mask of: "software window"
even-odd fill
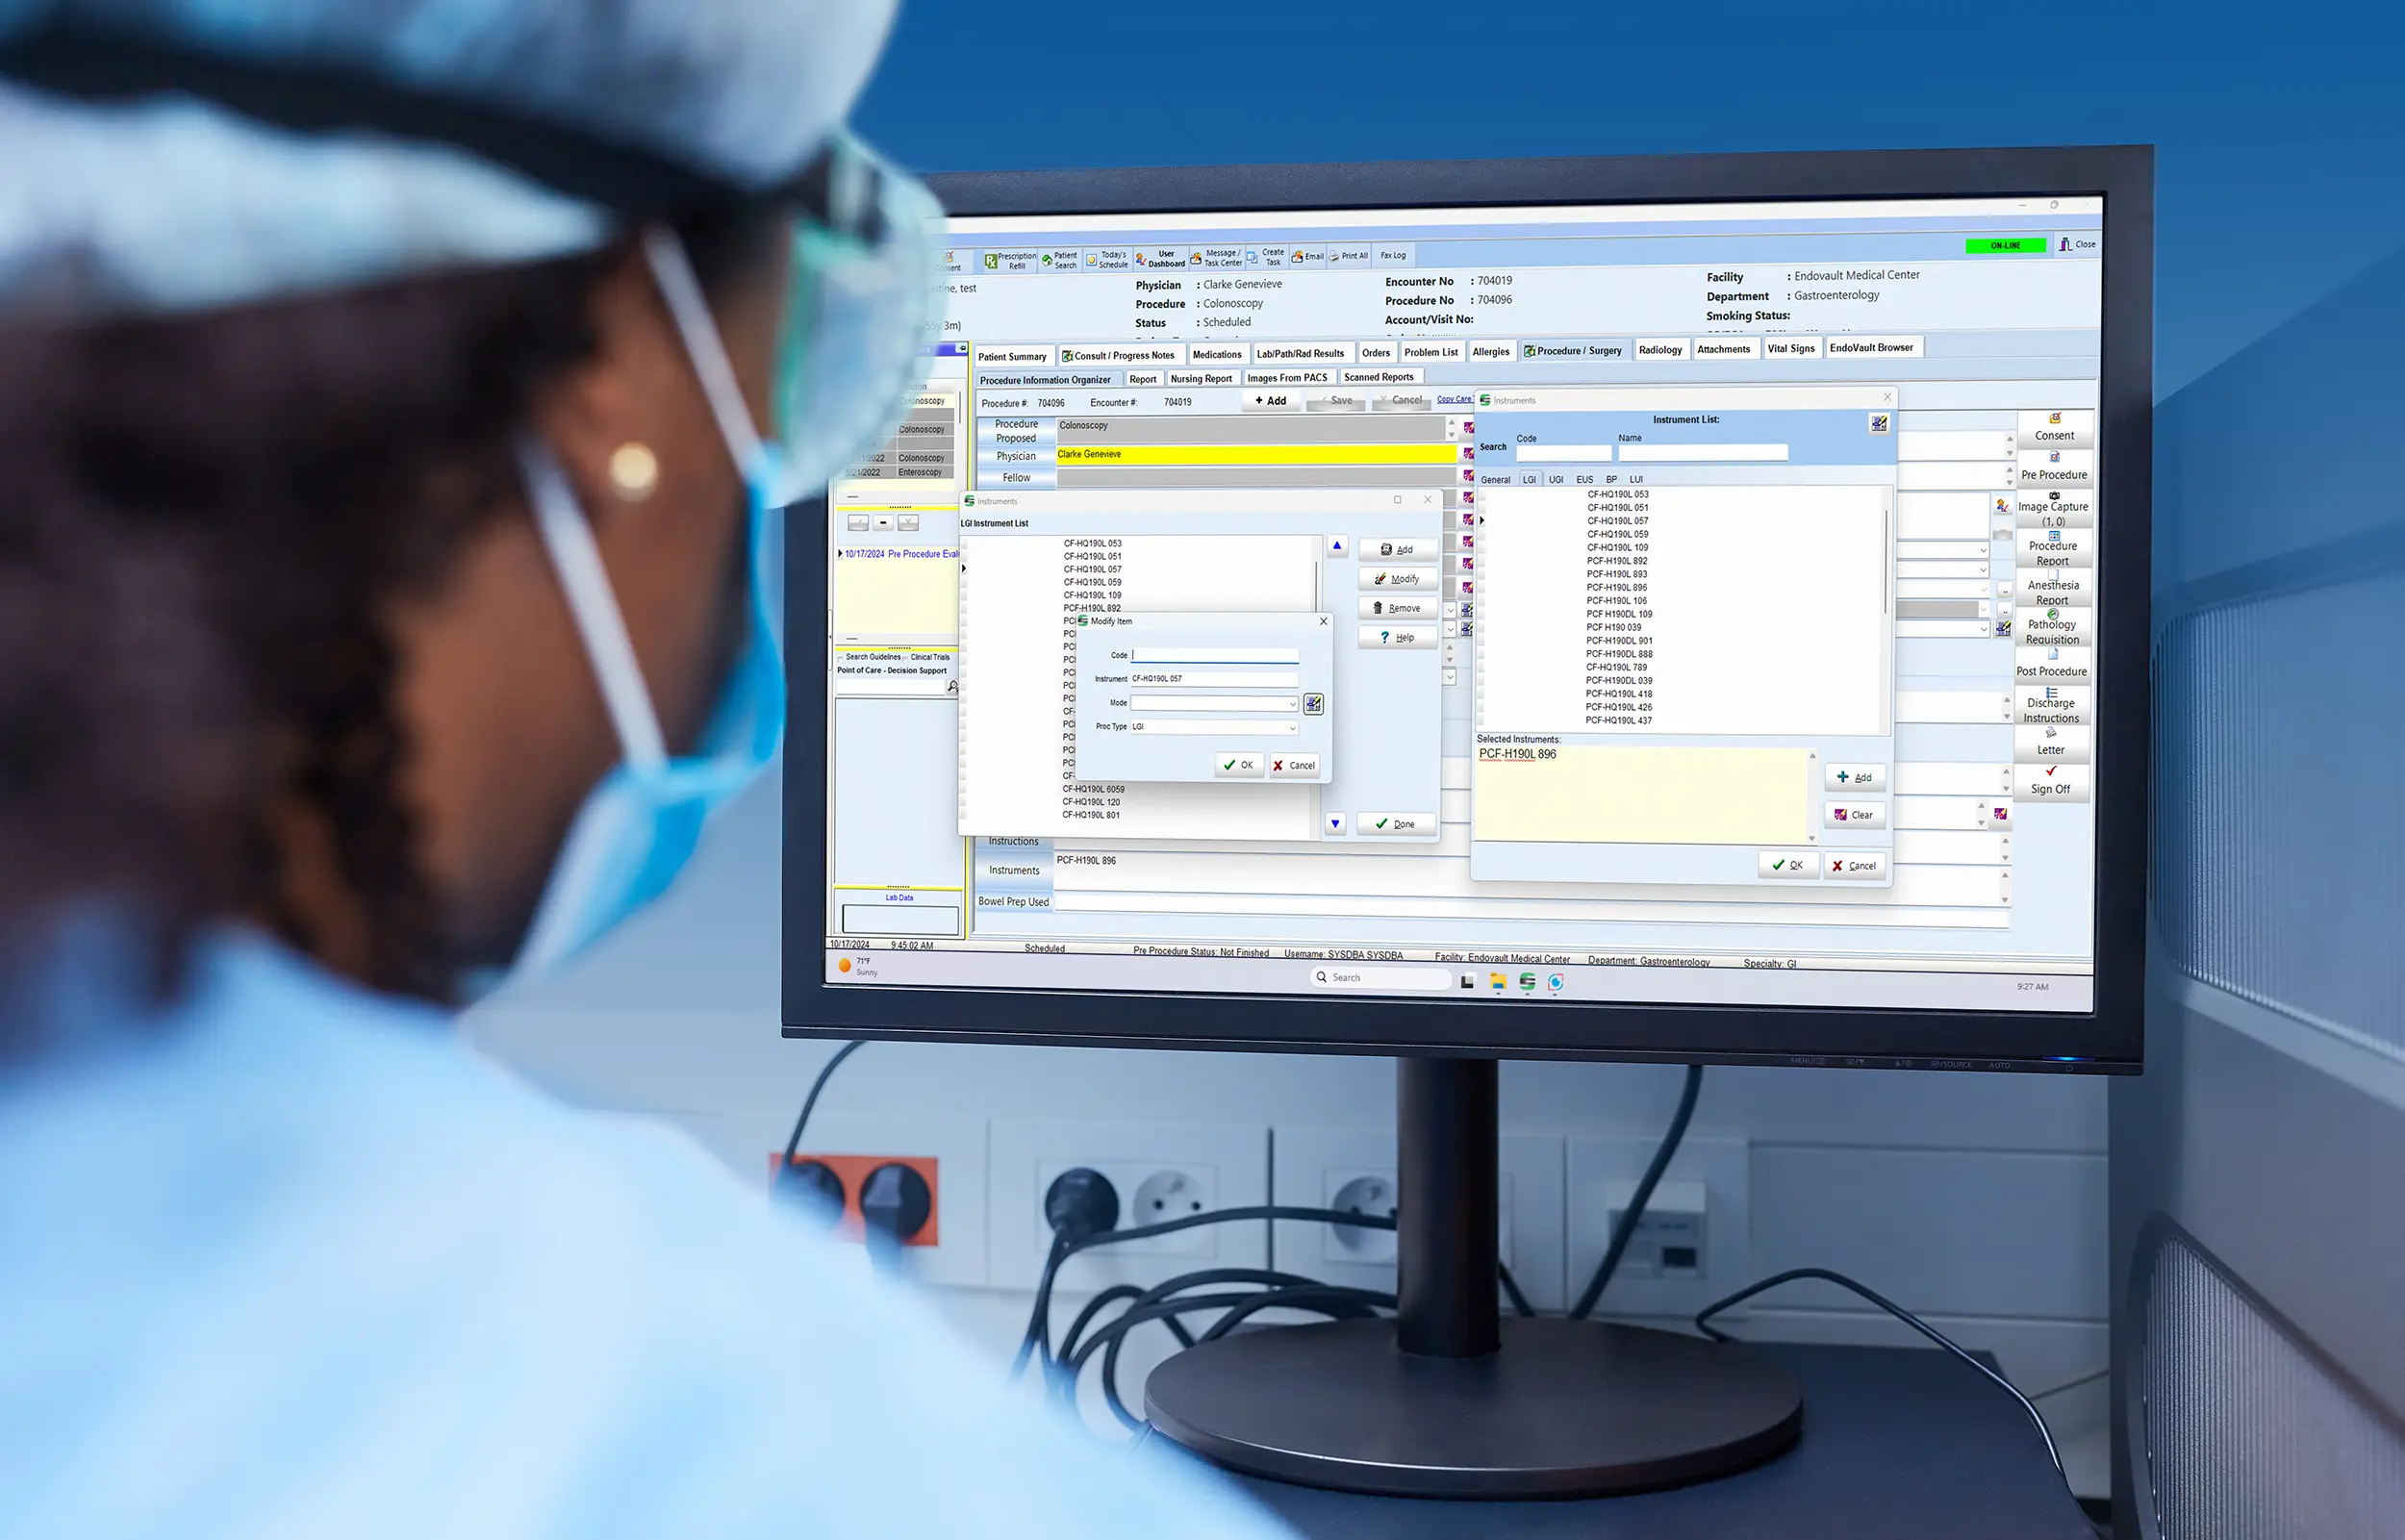
[[[2096,409],[2101,292],[2101,201],[2045,198],[955,219],[950,305],[917,408],[892,442],[830,489],[828,625],[832,658],[825,976],[828,981],[2086,1010],[2090,1002]]]

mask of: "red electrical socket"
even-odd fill
[[[933,1247],[940,1243],[941,1194],[938,1159],[929,1156],[885,1155],[818,1154],[797,1151],[793,1158],[794,1165],[814,1161],[831,1170],[841,1182],[846,1200],[835,1233],[840,1240],[860,1241],[866,1231],[859,1199],[871,1173],[888,1164],[903,1166],[915,1172],[925,1182],[930,1198],[930,1211],[924,1225],[901,1243],[910,1247]],[[774,1177],[780,1151],[770,1151],[766,1158],[770,1176]]]

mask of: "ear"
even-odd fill
[[[697,381],[639,251],[628,251],[592,290],[591,305],[597,344],[594,358],[550,388],[535,408],[533,425],[550,445],[599,536],[655,511],[722,501],[733,494],[735,478]],[[632,493],[610,474],[612,458],[632,445],[650,452],[658,477],[647,492]]]

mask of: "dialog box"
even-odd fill
[[[1076,620],[1076,773],[1080,781],[1160,782],[1248,780],[1326,783],[1331,779],[1333,622],[1327,612],[1081,614]]]
[[[1472,874],[1481,880],[1782,885],[1825,880],[1883,886],[1892,881],[1886,783],[1893,762],[1896,450],[1891,389],[1691,389],[1547,391],[1488,403],[1477,418],[1482,621],[1476,630]]]

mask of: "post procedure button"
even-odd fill
[[[1824,879],[1884,883],[1889,879],[1889,856],[1887,852],[1841,852],[1822,851],[1818,857]]]
[[[1813,880],[1819,876],[1819,852],[1809,850],[1762,850],[1758,856],[1758,875],[1769,880]]]
[[[1243,778],[1256,779],[1264,777],[1266,755],[1262,750],[1215,750],[1211,762],[1214,778]]]

